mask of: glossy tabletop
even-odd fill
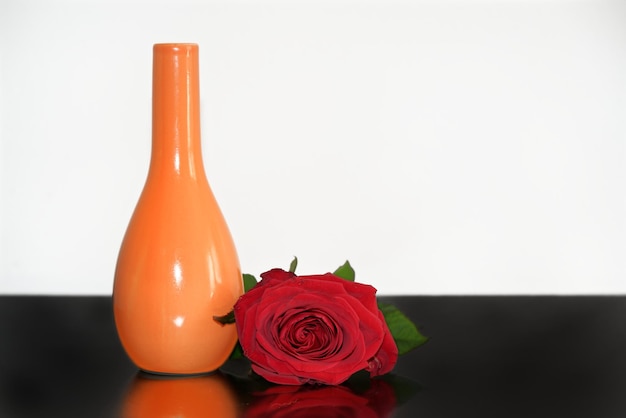
[[[138,372],[119,344],[113,321],[111,299],[106,297],[0,296],[0,417],[178,417],[359,417],[626,417],[626,296],[577,297],[529,296],[505,297],[380,297],[381,301],[393,303],[409,316],[430,339],[427,344],[401,357],[393,373],[383,379],[371,381],[363,376],[357,376],[342,387],[279,387],[248,377],[246,362],[230,362],[214,375],[182,379],[156,379]]]

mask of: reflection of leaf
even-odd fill
[[[348,281],[354,282],[355,280],[355,272],[351,265],[350,265],[349,261],[346,261],[343,265],[337,268],[333,273],[335,275]]]
[[[362,371],[355,374],[349,379],[344,384],[357,393],[371,393],[375,390],[379,392],[383,389],[392,389],[395,397],[395,405],[399,406],[405,403],[415,396],[422,388],[419,383],[411,379],[393,374],[391,373],[371,379],[368,372]],[[381,380],[385,384],[380,384]]]
[[[276,385],[271,383],[252,372],[249,360],[244,357],[241,359],[231,359],[222,366],[220,370],[228,379],[238,395],[240,404],[249,405],[253,399],[253,394],[259,393],[264,391]]]
[[[383,314],[386,322],[398,348],[398,354],[402,355],[427,342],[428,338],[421,334],[411,320],[406,317],[402,312],[392,305],[383,303],[378,303],[379,308]]]
[[[393,374],[386,374],[386,375],[378,377],[377,380],[381,380],[386,382],[393,388],[397,403],[397,406],[403,405],[415,396],[423,387],[417,382],[411,379]]]

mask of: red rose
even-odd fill
[[[397,360],[398,351],[382,314],[378,308],[376,298],[376,289],[371,286],[344,280],[332,274],[308,276],[298,276],[280,269],[274,269],[262,274],[262,279],[255,287],[240,298],[234,308],[235,317],[239,338],[244,354],[251,362],[253,370],[268,381],[280,384],[298,385],[308,383],[317,383],[335,385],[342,383],[359,370],[368,370],[372,376],[382,375],[392,370]]]

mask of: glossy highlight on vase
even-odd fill
[[[227,225],[205,175],[201,152],[198,47],[194,44],[155,44],[153,51],[153,99],[152,150],[147,179],[129,224],[120,249],[115,275],[113,294],[114,315],[119,337],[129,357],[141,370],[165,374],[196,374],[214,371],[226,361],[238,338],[234,325],[221,326],[212,317],[230,311],[243,290],[241,273],[234,243]]]

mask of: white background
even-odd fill
[[[329,272],[348,258],[356,268],[357,280],[375,285],[381,294],[535,294],[626,293],[626,1],[602,1],[256,1],[45,1],[1,0],[0,5],[0,84],[1,202],[0,293],[109,294],[120,242],[146,176],[150,153],[151,71],[153,42],[195,42],[200,45],[203,151],[208,178],[231,227],[244,272],[256,274],[275,266],[287,267],[293,255],[300,257],[300,274]]]

